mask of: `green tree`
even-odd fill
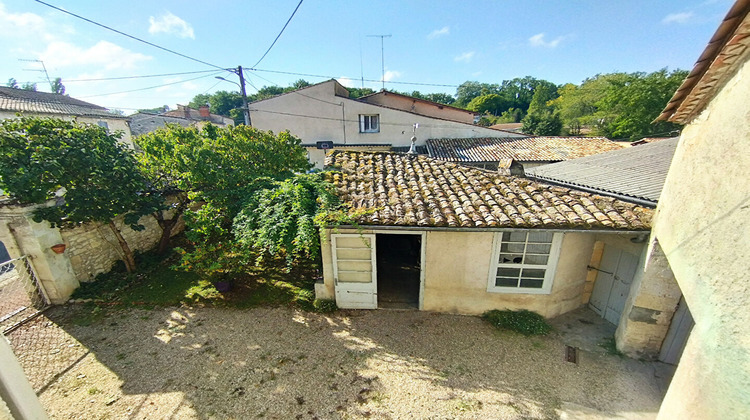
[[[456,99],[452,95],[445,93],[432,93],[424,95],[424,99],[434,102],[443,104],[447,105],[451,105],[455,103]]]
[[[212,113],[232,118],[237,126],[244,123],[244,116],[242,112],[243,102],[240,92],[231,92],[222,90],[211,94],[200,94],[193,97],[188,106],[196,109],[208,104]]]
[[[495,84],[482,83],[474,81],[466,81],[457,88],[454,105],[460,107],[464,108],[475,98],[482,95],[495,94],[500,94],[500,89],[499,85]]]
[[[598,110],[597,104],[605,95],[612,83],[627,77],[626,73],[612,73],[610,74],[600,74],[583,81],[580,86],[569,84],[562,86],[559,90],[559,97],[551,102],[552,105],[559,114],[565,129],[569,134],[578,135],[585,126],[600,132],[603,122],[595,116]]]
[[[62,84],[62,80],[60,77],[56,77],[50,85],[51,91],[53,93],[64,95],[66,90],[64,85]]]
[[[498,115],[507,110],[513,102],[513,101],[504,95],[496,94],[487,94],[485,95],[481,95],[472,99],[466,107],[466,109],[476,112],[482,113],[486,113],[494,115]]]
[[[6,82],[6,87],[17,89],[19,88],[19,86],[17,80],[14,78],[9,78],[7,84]]]
[[[522,130],[524,133],[544,136],[556,136],[560,134],[562,127],[562,122],[559,115],[555,111],[554,106],[550,103],[557,97],[557,88],[553,85],[543,83],[536,86],[534,94],[530,102],[527,115],[522,119]]]
[[[138,222],[141,217],[154,211],[160,206],[159,199],[146,193],[147,181],[138,170],[132,152],[119,141],[121,133],[110,134],[102,127],[57,119],[24,117],[19,119],[7,119],[0,122],[0,187],[12,196],[25,203],[44,203],[51,199],[59,197],[55,205],[38,207],[34,214],[35,221],[47,220],[54,226],[67,227],[89,222],[96,222],[108,225],[121,247],[126,268],[131,273],[135,268],[135,261],[131,250],[114,222],[115,217],[124,216],[125,223],[135,230],[144,229]]]
[[[168,105],[164,105],[160,107],[142,109],[138,109],[137,112],[149,114],[161,114],[169,111],[170,107]]]
[[[257,188],[268,184],[268,180],[289,178],[293,173],[306,171],[310,166],[300,140],[285,132],[277,135],[242,125],[234,127],[219,128],[210,124],[201,129],[171,125],[134,139],[142,151],[138,158],[141,166],[158,194],[164,196],[174,194],[171,216],[168,220],[163,212],[155,215],[163,231],[159,249],[164,251],[168,245],[171,230],[179,217],[186,210],[190,200],[197,200],[211,204],[197,216],[192,214],[194,222],[209,223],[204,219],[214,212],[229,220],[240,210],[242,204]],[[204,241],[212,240],[210,234]]]
[[[37,91],[37,83],[27,82],[22,85],[21,89],[29,91]]]
[[[369,95],[376,92],[372,89],[368,88],[362,88],[346,87],[349,92],[349,97],[353,99],[359,98],[363,96]]]
[[[651,135],[665,135],[679,130],[681,126],[677,124],[662,121],[654,123],[655,118],[660,114],[676,90],[687,76],[688,72],[683,70],[676,70],[669,72],[666,68],[649,74],[640,72],[627,75],[610,81],[603,97],[596,103],[597,111],[594,116],[601,122],[600,132],[610,138],[629,138],[633,140]]]

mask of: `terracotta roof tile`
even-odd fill
[[[126,117],[110,113],[106,108],[64,95],[43,92],[29,91],[19,89],[0,87],[0,110],[16,112],[25,112],[51,114],[81,116],[97,116],[111,118],[120,118],[125,119]]]
[[[427,139],[427,148],[430,157],[441,160],[456,162],[507,162],[511,160],[522,161],[563,161],[623,148],[623,145],[601,137],[584,138],[572,137],[530,137],[517,139],[511,138],[476,138],[454,139]]]
[[[336,150],[328,155],[326,165],[335,172],[328,172],[328,178],[335,186],[340,198],[351,205],[353,210],[368,210],[367,214],[359,218],[358,223],[370,225],[417,226],[441,226],[475,228],[489,227],[498,228],[521,227],[641,230],[649,229],[653,210],[622,201],[577,190],[549,185],[524,178],[507,176],[420,156],[415,157],[387,152],[363,152]]]

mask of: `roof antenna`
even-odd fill
[[[413,126],[413,135],[411,138],[411,146],[409,150],[406,154],[411,156],[415,156],[419,154],[418,153],[416,149],[416,143],[417,139],[416,135],[416,131],[419,125],[420,124],[416,123]]]

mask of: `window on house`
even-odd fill
[[[490,272],[488,288],[488,292],[546,294],[550,293],[562,238],[562,234],[545,231],[513,231],[496,233],[493,260]]]
[[[107,129],[105,130],[109,130],[108,123],[105,121],[101,121],[101,120],[97,122],[97,125],[101,127]]]
[[[360,115],[359,118],[360,128],[360,132],[365,133],[375,133],[379,132],[379,115]]]

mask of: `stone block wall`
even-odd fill
[[[110,271],[117,261],[122,260],[122,250],[109,226],[93,223],[89,223],[78,227],[61,230],[61,235],[67,247],[65,252],[69,257],[78,282],[88,282],[93,280],[98,274]],[[153,216],[145,216],[138,222],[146,228],[141,231],[136,231],[123,224],[122,218],[118,218],[115,223],[133,252],[141,252],[149,250],[158,244],[161,233],[161,229]],[[179,222],[172,231],[173,236],[184,229],[184,223]]]

